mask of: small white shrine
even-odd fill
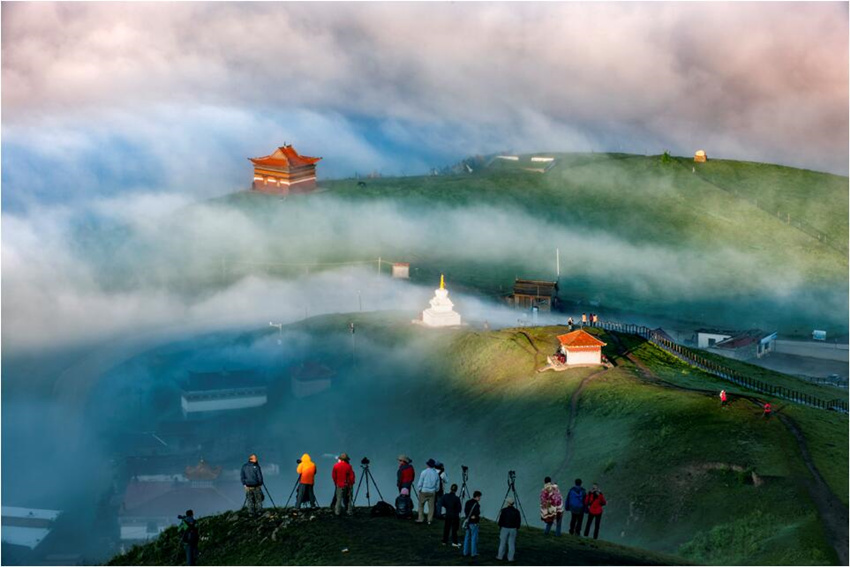
[[[441,273],[440,288],[435,290],[435,297],[430,300],[430,308],[426,309],[422,312],[422,323],[427,326],[434,327],[440,327],[459,326],[461,323],[461,316],[453,310],[453,303],[448,297],[448,292],[445,288],[444,277]]]

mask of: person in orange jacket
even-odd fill
[[[309,502],[312,509],[318,507],[314,492],[314,483],[317,470],[316,466],[312,461],[309,455],[305,453],[299,461],[296,471],[299,475],[299,483],[295,508],[299,510],[304,503]]]
[[[334,512],[336,516],[340,515],[344,506],[348,515],[353,515],[353,496],[352,492],[355,481],[355,475],[353,469],[349,463],[350,459],[346,453],[341,453],[338,458],[338,462],[334,466],[332,470],[332,477],[335,487],[335,501]]]
[[[583,536],[588,537],[590,530],[591,524],[595,522],[594,535],[594,539],[598,539],[600,525],[603,508],[607,503],[603,493],[599,490],[598,485],[594,483],[591,490],[585,497],[585,506],[589,515]]]

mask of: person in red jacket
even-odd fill
[[[415,480],[415,472],[414,468],[411,464],[411,459],[403,454],[398,457],[399,467],[397,473],[397,486],[400,493],[403,488],[407,488],[410,491]]]
[[[720,394],[721,406],[726,406],[727,404],[727,394],[725,390],[721,390]]]
[[[765,402],[765,403],[763,407],[763,415],[764,419],[768,419],[771,417],[772,409],[771,405],[769,402]]]
[[[334,466],[332,470],[332,477],[335,487],[335,501],[334,512],[336,516],[340,515],[344,506],[348,515],[353,515],[353,497],[352,492],[355,481],[355,475],[353,469],[349,463],[350,459],[346,453],[341,453],[338,458],[338,462]]]
[[[585,506],[589,516],[585,529],[584,536],[588,537],[590,530],[591,524],[595,522],[594,535],[594,539],[598,539],[601,517],[603,512],[603,508],[607,503],[603,493],[598,489],[598,485],[594,483],[591,490],[585,497]]]

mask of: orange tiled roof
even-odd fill
[[[247,158],[256,165],[264,165],[280,167],[300,167],[308,165],[312,165],[323,159],[319,157],[301,156],[291,145],[286,145],[276,149],[271,155],[257,158]]]
[[[604,342],[596,338],[590,334],[582,330],[577,330],[557,337],[561,344],[562,345],[567,348],[598,348],[607,345]]]

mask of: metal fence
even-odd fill
[[[645,326],[615,322],[599,322],[592,325],[607,330],[637,335],[642,337],[666,352],[711,375],[761,393],[788,400],[819,409],[836,411],[848,414],[848,400],[840,399],[827,400],[794,389],[757,380],[718,362],[710,360],[691,349],[674,342]]]

